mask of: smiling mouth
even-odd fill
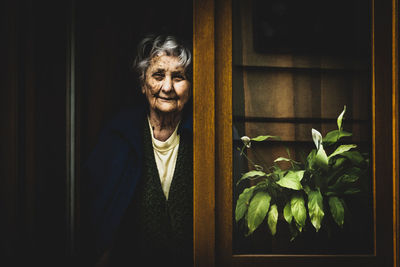
[[[178,100],[178,98],[177,97],[165,98],[167,97],[156,96],[157,98],[168,101]]]

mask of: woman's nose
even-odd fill
[[[166,76],[164,81],[163,83],[162,90],[166,92],[171,91],[173,88],[173,82],[171,77],[167,76]]]

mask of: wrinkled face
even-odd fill
[[[183,68],[179,62],[179,58],[174,56],[160,55],[162,56],[157,56],[152,59],[148,68],[145,74],[144,81],[142,87],[142,91],[146,96],[151,110],[164,113],[176,112],[180,113],[190,97],[191,92],[190,83],[187,79]]]

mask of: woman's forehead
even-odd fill
[[[159,69],[175,71],[178,70],[182,70],[184,69],[181,63],[179,58],[175,56],[161,55],[162,56],[157,56],[155,57],[151,60],[149,68],[152,69]]]

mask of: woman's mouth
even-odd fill
[[[177,100],[179,98],[177,97],[167,97],[155,96],[158,98],[162,100],[169,101]]]

